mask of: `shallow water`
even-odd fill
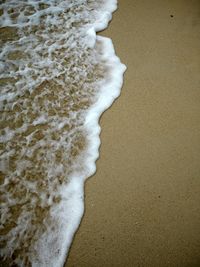
[[[0,39],[1,44],[0,59],[0,85],[1,89],[0,102],[1,115],[0,158],[1,208],[1,256],[5,266],[15,265],[20,266],[62,266],[71,242],[74,233],[77,228],[83,213],[83,184],[85,179],[95,171],[94,163],[98,155],[99,141],[98,137],[100,129],[97,123],[100,115],[109,106],[119,93],[125,68],[115,56],[110,41],[100,37],[96,38],[95,31],[105,28],[111,17],[111,13],[116,7],[116,1],[112,1],[60,0],[55,1],[29,0],[5,0],[1,5],[0,10],[1,18]],[[113,77],[117,73],[115,83]],[[113,68],[117,71],[114,75]]]

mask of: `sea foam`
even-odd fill
[[[1,156],[0,167],[2,200],[1,227],[1,256],[6,267],[15,263],[20,266],[63,266],[75,232],[78,227],[84,211],[84,181],[96,171],[95,162],[99,155],[100,140],[99,135],[101,130],[98,122],[101,115],[113,102],[119,95],[123,80],[123,74],[126,68],[115,54],[111,39],[95,35],[96,32],[105,29],[112,17],[112,13],[117,7],[117,1],[113,0],[102,1],[70,0],[65,1],[7,0],[1,6],[1,43],[2,49],[0,55],[1,61],[0,65],[1,71],[0,79],[1,91],[0,107],[2,112],[1,125]]]

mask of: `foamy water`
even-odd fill
[[[10,266],[14,263],[18,266],[63,266],[74,234],[77,229],[84,211],[83,194],[84,181],[96,171],[95,162],[98,157],[100,127],[98,121],[102,112],[108,108],[119,94],[125,67],[115,55],[111,40],[103,37],[96,36],[96,31],[106,28],[112,13],[116,8],[116,0],[17,0],[4,0],[0,7],[1,20],[0,37],[1,48],[0,55],[0,85],[1,89],[0,102],[1,115],[0,158],[1,216],[1,257],[3,266]]]

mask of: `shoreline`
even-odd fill
[[[161,3],[157,0],[150,3],[146,0],[141,2],[128,0],[126,2],[121,0],[118,7],[108,28],[99,34],[112,38],[116,54],[127,67],[121,94],[109,110],[104,113],[100,121],[102,130],[101,137],[100,158],[97,162],[97,173],[86,181],[85,188],[85,213],[78,231],[71,246],[66,266],[70,267],[75,266],[84,267],[109,266],[147,267],[190,266],[194,267],[200,264],[199,250],[200,242],[200,232],[199,228],[200,216],[199,175],[200,171],[199,162],[200,125],[199,120],[200,110],[198,100],[200,96],[199,87],[199,43],[200,39],[198,10],[200,6],[197,0],[191,3],[185,1],[177,0],[172,3]]]

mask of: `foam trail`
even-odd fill
[[[1,256],[6,266],[10,266],[14,263],[18,266],[51,267],[59,267],[64,265],[75,232],[78,228],[84,211],[84,181],[96,172],[95,162],[99,156],[100,134],[99,118],[104,111],[110,107],[115,99],[119,96],[123,81],[123,74],[126,68],[115,54],[112,42],[109,38],[97,36],[96,32],[105,29],[112,17],[112,13],[117,9],[117,0],[100,0],[96,1],[78,0],[40,0],[36,1],[30,0],[8,0],[3,2],[1,8],[0,29],[2,49],[0,53],[0,84],[1,88],[0,107],[2,113],[1,124],[0,169],[2,204],[2,209],[0,230],[1,234]]]
[[[60,241],[64,235],[67,238],[63,240],[59,262],[54,250],[53,250],[49,256],[49,251],[44,250],[49,241],[50,243],[50,247],[53,241],[49,240],[49,236],[39,241],[38,250],[43,252],[41,256],[41,262],[36,262],[33,266],[50,266],[63,266],[75,232],[77,230],[84,212],[84,181],[95,173],[96,169],[96,165],[95,163],[99,156],[100,137],[99,137],[101,129],[99,125],[99,119],[103,112],[111,106],[115,99],[119,96],[123,82],[123,73],[125,72],[126,68],[115,54],[114,48],[111,39],[104,37],[93,35],[96,40],[102,43],[104,53],[103,58],[112,69],[109,75],[109,80],[102,82],[97,102],[88,110],[86,117],[84,126],[88,135],[88,144],[87,151],[84,151],[81,156],[84,158],[84,165],[88,167],[84,168],[84,172],[74,173],[71,178],[71,182],[66,187],[62,189],[63,199],[60,210],[61,220],[67,225],[63,225],[63,232],[60,233]],[[54,210],[57,217],[59,215],[58,210]],[[45,256],[46,260],[46,265],[42,262]],[[70,195],[70,202],[68,198]],[[44,253],[46,251],[46,256]]]

